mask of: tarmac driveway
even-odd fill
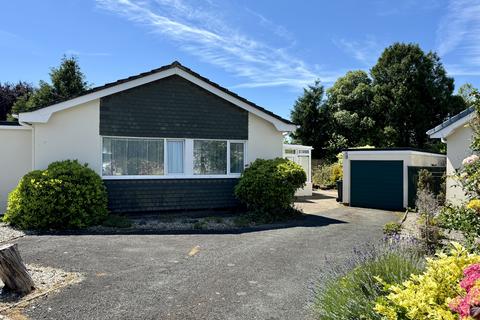
[[[312,284],[325,267],[326,258],[340,261],[350,255],[354,247],[365,242],[381,239],[382,225],[397,218],[395,213],[375,210],[341,207],[332,204],[332,208],[316,214],[310,214],[306,219],[284,228],[234,234],[133,235],[28,236],[18,240],[20,250],[26,263],[35,263],[84,273],[85,280],[60,292],[36,301],[25,310],[24,314],[33,319],[272,319],[308,319]],[[305,201],[299,206],[306,206],[310,212],[317,200]],[[188,255],[195,246],[197,250],[196,254]]]

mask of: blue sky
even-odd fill
[[[425,51],[434,50],[440,55],[449,75],[454,77],[457,87],[468,81],[480,88],[480,0],[404,0],[400,1],[374,0],[370,1],[344,0],[329,1],[235,0],[52,0],[35,1],[2,1],[0,13],[0,81],[13,81],[24,80],[36,84],[41,79],[47,80],[49,68],[57,65],[63,53],[77,55],[83,70],[92,85],[99,85],[161,66],[176,60],[218,83],[280,115],[287,117],[295,100],[301,93],[304,86],[318,79],[327,87],[348,70],[369,69],[375,62],[383,48],[397,41],[418,43]]]

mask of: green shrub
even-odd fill
[[[313,184],[323,189],[328,189],[336,187],[336,182],[342,179],[343,175],[343,166],[339,163],[335,163],[333,164],[329,164],[320,166],[319,168],[314,170],[312,180]]]
[[[342,266],[327,271],[319,283],[319,287],[316,291],[313,310],[318,319],[327,320],[350,319],[382,319],[382,317],[374,311],[375,304],[378,298],[387,294],[386,290],[376,277],[387,278],[389,283],[400,283],[409,278],[411,274],[417,274],[423,271],[424,260],[422,255],[412,247],[398,244],[370,246],[354,251],[351,259],[346,261]]]
[[[248,211],[253,212],[260,217],[274,219],[291,213],[291,208],[293,203],[296,190],[304,186],[306,181],[306,174],[302,167],[292,161],[281,158],[270,160],[258,159],[252,163],[250,167],[245,170],[235,188],[235,194],[240,201],[247,207]]]
[[[396,222],[390,222],[386,224],[385,224],[383,228],[383,230],[384,234],[390,236],[395,235],[400,233],[402,226],[400,223]]]
[[[7,210],[4,216],[4,221],[23,229],[56,229],[79,228],[97,224],[103,221],[107,215],[107,194],[101,178],[92,170],[85,165],[81,165],[75,159],[51,163],[46,170],[36,170],[27,174],[22,178],[17,186],[9,195]]]
[[[433,191],[433,187],[434,181],[433,176],[431,172],[425,169],[421,169],[418,173],[417,191],[418,190],[427,190],[432,192]]]
[[[442,208],[442,209],[438,218],[439,224],[443,227],[450,230],[456,230],[461,232],[464,236],[467,242],[468,247],[474,244],[476,238],[480,236],[480,215],[475,209],[464,206],[457,206],[449,205]]]

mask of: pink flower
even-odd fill
[[[472,264],[465,268],[463,272],[464,276],[468,276],[473,274],[476,273],[480,274],[480,263],[475,263],[477,264]]]
[[[468,292],[471,288],[475,286],[477,282],[480,278],[480,264],[473,264],[464,269],[463,273],[465,277],[464,278],[460,283],[460,286]]]
[[[460,312],[459,309],[460,302],[462,301],[462,297],[459,296],[450,301],[450,303],[448,305],[451,311],[458,313]]]
[[[478,287],[474,287],[468,292],[467,296],[469,301],[469,305],[472,306],[479,306],[480,304],[480,288]]]
[[[479,157],[476,155],[472,155],[466,158],[462,161],[462,165],[469,165],[479,160]]]
[[[464,318],[468,318],[470,315],[470,305],[469,301],[468,296],[461,300],[458,306],[458,313],[461,317],[462,319]]]

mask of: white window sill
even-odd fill
[[[140,180],[165,179],[165,180],[172,179],[214,179],[235,178],[239,178],[241,174],[229,174],[227,175],[129,175],[107,176],[102,176],[102,180],[132,180],[136,179]]]

